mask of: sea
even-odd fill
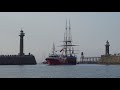
[[[120,65],[107,65],[91,64],[85,64],[69,65],[55,65],[51,66],[46,64],[39,64],[35,65],[0,65],[0,78],[120,78]]]

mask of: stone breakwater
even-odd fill
[[[1,55],[0,58],[0,65],[33,65],[37,64],[37,63],[34,56],[32,55],[22,55],[24,56],[16,55]]]
[[[120,56],[118,55],[119,56],[115,55],[101,55],[101,58],[99,62],[101,64],[120,64]]]

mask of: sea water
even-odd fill
[[[120,76],[120,65],[107,65],[91,64],[85,64],[69,65],[55,65],[51,66],[46,64],[38,64],[36,65],[0,65],[0,78],[119,78]]]

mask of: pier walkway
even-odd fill
[[[79,59],[81,60],[76,63],[78,64],[98,64],[100,59],[102,58],[100,57],[83,57]]]

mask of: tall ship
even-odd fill
[[[24,40],[23,37],[25,36],[25,32],[24,34],[23,30],[21,30],[20,33],[19,37],[20,35],[20,53],[19,51],[18,55],[0,55],[0,65],[34,65],[38,63],[36,61],[34,55],[30,54],[30,53],[27,55],[24,54],[24,48],[23,50],[24,45],[23,44],[24,42],[22,41]]]
[[[59,55],[55,53],[54,52],[56,52],[54,47],[54,50],[53,48],[53,53],[49,55],[50,56],[46,58],[47,63],[50,65],[76,65],[77,59],[77,57],[74,52],[74,48],[73,47],[78,45],[73,45],[72,42],[71,28],[70,23],[70,19],[69,22],[69,27],[67,27],[67,19],[66,22],[66,29],[65,27],[66,31],[64,34],[64,40],[62,41],[63,43],[63,45],[61,45],[62,49],[60,50],[61,54]]]

